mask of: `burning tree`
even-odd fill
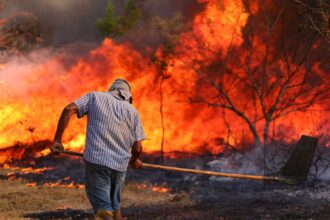
[[[295,13],[296,7],[288,1],[277,1],[273,2],[261,1],[260,6],[249,0],[243,4],[229,5],[217,5],[225,10],[233,10],[232,17],[227,21],[232,23],[232,28],[227,31],[220,28],[217,20],[219,16],[209,17],[205,20],[199,20],[203,26],[195,29],[182,38],[181,45],[177,52],[180,54],[182,67],[188,71],[192,71],[198,76],[197,91],[190,99],[191,104],[205,104],[212,107],[221,108],[233,113],[247,125],[252,134],[256,146],[269,145],[269,135],[271,123],[280,118],[285,117],[291,113],[299,111],[306,111],[311,107],[328,100],[329,90],[329,75],[323,73],[330,70],[326,66],[325,56],[320,49],[326,42],[316,38],[313,34],[303,33],[294,23],[299,22],[299,16]],[[247,20],[247,11],[250,16]],[[201,32],[202,28],[208,31]]]
[[[24,51],[29,51],[41,45],[45,42],[45,38],[50,37],[51,31],[45,31],[42,27],[40,23],[38,18],[32,14],[28,13],[24,13],[22,12],[5,17],[0,19],[0,50],[5,51],[9,51],[17,53]],[[4,9],[4,4],[0,1],[0,11]]]
[[[174,46],[170,36],[163,38],[167,41],[155,51],[154,65],[150,65],[150,54],[146,55],[127,43],[120,43],[108,38],[97,48],[91,51],[87,57],[83,56],[68,69],[66,65],[67,50],[44,57],[41,61],[31,64],[30,59],[8,64],[1,72],[0,84],[3,91],[1,98],[1,114],[4,119],[1,127],[0,148],[15,146],[17,141],[28,143],[49,139],[57,118],[58,107],[88,91],[106,89],[111,81],[117,77],[124,77],[132,83],[136,99],[135,104],[140,111],[146,132],[151,139],[145,143],[145,152],[159,151],[162,139],[165,152],[176,151],[218,154],[222,152],[228,141],[233,147],[242,146],[253,138],[258,146],[269,142],[272,126],[279,128],[278,123],[289,127],[292,120],[298,121],[301,114],[289,114],[293,112],[308,110],[326,98],[328,79],[325,59],[320,48],[325,45],[324,40],[315,38],[312,33],[299,32],[298,13],[293,13],[297,7],[293,6],[294,2],[269,2],[259,5],[259,1],[204,0],[199,11],[188,22],[192,21],[192,31],[183,30],[178,37],[175,32]],[[73,125],[72,133],[67,134],[65,144],[72,150],[82,150],[85,130],[82,122]],[[295,135],[303,131],[306,125],[309,135],[313,129],[313,121],[309,118],[304,125],[297,123]],[[197,107],[186,102],[188,94],[192,103],[203,104]],[[32,126],[39,125],[33,132],[33,136],[37,140],[31,140]],[[229,130],[232,135],[228,140],[223,140]],[[39,115],[47,115],[47,120],[40,121]],[[90,83],[83,83],[76,81],[83,78]],[[178,27],[178,22],[173,23],[173,31]],[[244,133],[240,142],[238,131]],[[25,126],[17,126],[19,121],[23,121]],[[225,113],[225,124],[222,118],[221,113]],[[162,128],[166,128],[166,134],[162,133]],[[159,112],[163,112],[163,120],[161,118]],[[161,92],[164,99],[160,101]],[[46,90],[51,86],[53,91]]]
[[[299,8],[301,13],[304,17],[304,19],[303,26],[308,30],[310,30],[319,34],[325,38],[329,43],[330,39],[330,5],[329,1],[323,0],[295,0],[295,1]]]
[[[160,37],[162,40],[162,46],[152,54],[151,59],[151,63],[155,66],[157,74],[155,78],[159,83],[159,89],[160,105],[159,109],[161,120],[162,133],[161,142],[161,163],[164,164],[164,151],[165,133],[164,114],[163,110],[164,106],[164,84],[166,79],[170,78],[168,70],[172,65],[173,67],[172,61],[174,58],[174,49],[179,39],[179,35],[185,28],[182,15],[180,13],[176,13],[172,18],[168,19],[163,19],[157,16],[153,19],[152,24],[159,32],[161,36]]]

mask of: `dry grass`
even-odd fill
[[[81,209],[87,209],[90,207],[84,193],[84,189],[73,188],[59,187],[53,188],[42,186],[31,187],[27,186],[25,182],[14,181],[0,180],[0,219],[22,219],[21,215],[28,213],[43,211],[49,211],[53,210],[66,208]]]
[[[58,209],[81,209],[86,210],[91,209],[90,205],[86,197],[84,188],[51,187],[43,186],[27,186],[27,182],[16,180],[8,181],[10,180],[0,180],[0,219],[24,219],[23,214],[48,211],[54,211]],[[144,187],[143,189],[139,189],[139,185],[135,183],[127,183],[124,189],[122,207],[128,210],[132,207],[148,207],[149,205],[164,204],[175,201],[177,203],[191,203],[187,195],[176,195],[165,193],[153,192],[150,186]],[[7,173],[0,169],[0,173]],[[179,200],[176,199],[179,196]]]

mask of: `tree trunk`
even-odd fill
[[[255,147],[259,147],[262,146],[262,143],[260,138],[254,125],[249,121],[244,118],[243,118],[247,123],[253,135],[254,139],[254,143]]]
[[[264,169],[264,175],[266,176],[268,175],[267,160],[267,147],[269,143],[269,133],[270,119],[268,118],[265,119],[265,124],[263,133],[263,137],[264,141],[263,148],[263,153],[264,165],[263,163]],[[266,189],[266,182],[264,185],[264,189]]]
[[[162,130],[161,147],[161,153],[160,158],[161,160],[160,162],[163,166],[164,164],[164,146],[165,130],[164,120],[163,109],[163,86],[164,80],[163,76],[161,76],[160,87],[160,108],[161,124]]]
[[[268,145],[269,143],[269,131],[270,121],[271,120],[267,119],[265,121],[264,131],[263,132],[264,145]]]
[[[263,145],[262,144],[260,137],[259,138],[258,134],[254,134],[254,132],[252,132],[254,137],[254,143],[255,147],[259,147]]]

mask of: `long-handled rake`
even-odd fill
[[[311,166],[317,145],[317,138],[306,136],[304,134],[294,148],[292,153],[287,162],[280,170],[277,175],[270,176],[254,175],[231,173],[218,172],[203,170],[191,169],[160,165],[144,163],[142,165],[143,168],[157,169],[171,171],[183,172],[188,173],[199,174],[232,178],[249,179],[253,180],[274,181],[282,183],[291,184],[296,184],[301,182],[307,179],[307,175]],[[64,150],[62,153],[83,157],[82,153]]]

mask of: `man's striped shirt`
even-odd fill
[[[117,171],[126,171],[131,154],[131,148],[134,142],[146,139],[139,115],[137,111],[129,102],[115,98],[110,92],[90,92],[73,102],[78,106],[78,118],[80,118],[87,114],[87,126],[86,141],[84,155],[84,159],[89,162],[106,166]]]

